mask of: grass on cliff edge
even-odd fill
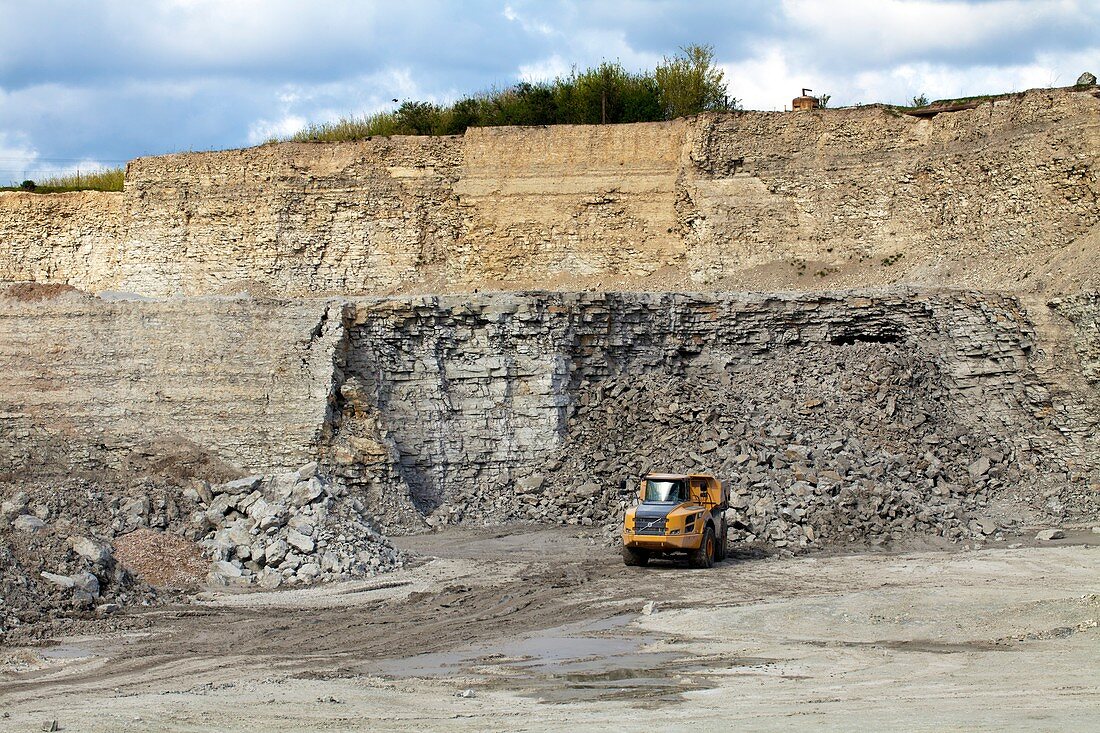
[[[359,117],[342,118],[334,122],[320,123],[311,123],[303,130],[286,138],[275,137],[265,141],[270,143],[283,141],[308,142],[339,142],[365,139],[374,136],[388,136],[398,134],[400,125],[396,114],[383,112],[374,115]]]
[[[28,182],[34,185],[25,185],[0,187],[0,191],[22,191],[34,193],[57,193],[88,190],[99,191],[112,191],[119,192],[123,190],[124,180],[124,168],[118,167],[87,173],[80,172],[72,174],[56,176],[36,181]]]

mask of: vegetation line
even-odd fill
[[[55,176],[37,181],[28,180],[17,186],[0,187],[0,191],[24,191],[36,193],[59,193],[84,190],[109,191],[122,191],[124,182],[124,170],[121,166],[89,172],[78,172],[71,174]]]
[[[464,98],[448,106],[420,101],[404,101],[396,111],[313,124],[293,135],[267,141],[332,142],[359,140],[378,135],[460,135],[469,127],[517,125],[602,124],[660,121],[711,111],[726,111],[739,108],[738,100],[727,95],[724,73],[714,62],[714,52],[711,46],[691,45],[682,48],[674,57],[664,59],[653,72],[630,72],[617,63],[606,62],[581,72],[574,68],[570,75],[547,83],[522,82],[503,90],[495,90]]]

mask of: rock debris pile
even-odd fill
[[[1018,455],[995,436],[982,435],[961,423],[941,396],[941,377],[932,362],[909,349],[887,344],[855,343],[789,351],[782,360],[762,354],[724,369],[700,369],[694,374],[626,375],[581,386],[564,445],[538,471],[514,481],[511,496],[463,496],[466,515],[606,526],[612,537],[637,487],[636,479],[648,472],[713,472],[731,485],[731,541],[764,543],[780,548],[796,548],[826,541],[877,543],[919,532],[959,540],[997,536],[1004,526],[982,513],[993,497],[1009,492],[1023,478],[1021,466],[1041,457]]]
[[[111,508],[117,511],[119,503],[92,484],[72,483],[47,489],[33,485],[0,495],[0,640],[27,624],[36,622],[39,634],[63,630],[74,617],[110,614],[122,605],[147,604],[159,598],[156,591],[134,575],[115,557],[111,545]]]
[[[224,585],[257,585],[268,588],[376,574],[404,566],[405,559],[374,526],[361,501],[317,472],[317,463],[310,463],[295,472],[266,476],[251,476],[212,487],[200,484],[189,490],[200,507],[190,519],[194,531],[213,559],[209,582]]]
[[[270,588],[359,575],[372,575],[401,567],[406,560],[375,528],[362,503],[317,473],[313,463],[294,473],[244,478],[214,486],[194,478],[178,483],[152,479],[98,482],[75,478],[59,482],[0,484],[0,640],[17,631],[22,636],[71,632],[82,619],[110,614],[124,606],[147,605],[172,599],[210,583]]]

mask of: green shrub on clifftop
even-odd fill
[[[447,106],[421,101],[405,101],[397,110],[363,117],[344,118],[330,123],[314,123],[286,140],[304,142],[327,142],[356,140],[378,135],[436,135],[461,134],[469,127],[516,125],[523,126],[566,124],[603,124],[659,121],[709,111],[737,109],[738,101],[728,96],[722,70],[715,65],[711,46],[685,46],[677,56],[665,59],[654,72],[631,72],[617,62],[603,62],[599,66],[581,71],[575,69],[567,76],[544,83],[521,82],[507,88],[469,96]]]

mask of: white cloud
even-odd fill
[[[1082,9],[1069,0],[1015,0],[973,3],[929,0],[850,0],[826,3],[815,0],[782,0],[784,14],[803,42],[846,50],[849,54],[884,59],[898,58],[913,53],[931,56],[944,51],[963,50],[994,41],[1001,37],[1023,33],[1053,23],[1065,22]]]
[[[554,55],[530,64],[524,64],[520,66],[517,76],[520,80],[532,83],[551,81],[557,78],[568,76],[573,66],[559,55]]]
[[[6,185],[20,182],[29,177],[29,172],[35,169],[38,153],[29,143],[24,136],[0,132],[0,184]]]
[[[796,73],[791,70],[785,51],[781,47],[773,45],[760,51],[750,59],[732,64],[722,64],[729,94],[737,98],[745,109],[773,111],[782,111],[790,104],[790,100],[797,96],[804,85],[820,93],[828,91],[818,87],[819,78],[812,74]]]
[[[296,115],[287,115],[275,121],[263,119],[256,121],[249,126],[248,135],[249,144],[259,144],[275,138],[283,138],[288,137],[304,129],[309,122],[306,118]]]
[[[548,36],[554,34],[554,28],[545,22],[531,18],[518,12],[511,5],[506,5],[502,13],[503,17],[510,22],[519,24],[524,31]]]
[[[30,144],[26,134],[0,132],[0,185],[18,184],[25,180],[32,180],[40,182],[44,179],[80,172],[88,173],[102,170],[110,166],[90,157],[70,160],[43,158],[35,147]]]

